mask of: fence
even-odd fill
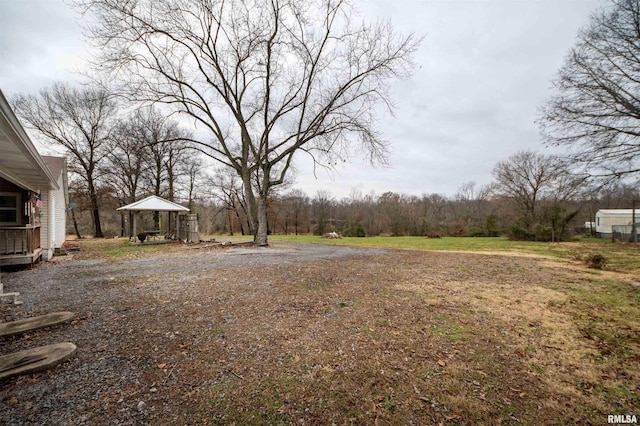
[[[638,228],[640,227],[640,223],[636,223],[635,227],[632,225],[612,225],[612,239],[621,241],[630,242],[638,242]]]

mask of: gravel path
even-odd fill
[[[133,328],[144,327],[144,322],[163,321],[155,316],[153,304],[136,304],[137,300],[147,297],[163,297],[174,311],[181,311],[180,292],[197,295],[198,289],[193,283],[204,279],[233,280],[233,270],[264,270],[264,282],[268,283],[269,268],[295,268],[310,262],[332,261],[342,258],[366,257],[386,253],[381,250],[306,244],[276,244],[269,248],[237,248],[189,250],[182,252],[124,261],[90,260],[64,260],[42,264],[33,269],[1,274],[5,291],[20,291],[24,306],[0,309],[0,320],[6,321],[63,310],[75,311],[77,316],[72,323],[13,337],[0,338],[1,355],[28,348],[70,340],[78,346],[77,356],[49,371],[0,382],[0,424],[17,425],[157,424],[154,408],[145,402],[145,396],[140,394],[142,372],[152,361],[143,355],[127,352],[126,345]],[[163,306],[162,315],[167,315],[167,307]]]

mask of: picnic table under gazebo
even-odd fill
[[[130,226],[129,238],[135,242],[137,237],[142,243],[147,239],[156,241],[163,240],[169,241],[177,238],[180,234],[180,221],[178,217],[180,213],[185,214],[189,212],[189,209],[171,201],[162,198],[158,196],[153,195],[117,209],[117,211],[131,213],[132,226]],[[144,212],[166,212],[168,218],[165,229],[138,229],[138,216]]]

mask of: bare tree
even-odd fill
[[[49,143],[61,145],[67,152],[70,163],[70,171],[75,172],[85,182],[91,210],[95,237],[103,237],[100,217],[97,185],[101,174],[100,165],[109,151],[108,144],[112,128],[111,123],[116,114],[116,103],[104,90],[78,89],[62,84],[55,84],[50,88],[41,89],[38,95],[18,95],[13,98],[13,107],[17,114],[32,128],[39,132]]]
[[[451,203],[454,215],[457,221],[462,224],[465,229],[465,234],[474,236],[484,234],[489,235],[491,232],[486,225],[486,220],[491,214],[491,208],[488,200],[490,189],[486,187],[478,188],[475,182],[465,182],[460,187],[455,194]]]
[[[120,200],[121,206],[134,202],[139,195],[144,174],[148,166],[148,149],[145,139],[138,126],[138,121],[135,116],[118,122],[115,126],[112,135],[111,149],[107,156],[109,161],[107,167],[110,177],[109,181]]]
[[[382,194],[377,201],[378,209],[392,236],[399,236],[406,235],[406,229],[407,225],[406,220],[406,208],[407,204],[404,196],[393,192],[389,191]]]
[[[531,230],[535,224],[542,222],[546,219],[551,221],[555,230],[555,222],[563,222],[562,229],[566,227],[567,222],[576,215],[572,214],[568,219],[559,216],[562,211],[560,204],[577,196],[585,180],[584,176],[572,174],[568,166],[559,157],[537,153],[533,151],[524,151],[513,155],[507,160],[498,163],[493,170],[495,181],[494,189],[497,195],[509,200],[520,213],[520,221],[526,232]]]
[[[182,164],[178,173],[187,177],[186,182],[184,182],[184,191],[186,194],[188,210],[193,210],[194,202],[198,195],[197,192],[197,188],[201,182],[204,165],[201,159],[202,158],[194,157]]]
[[[308,213],[310,204],[309,203],[309,197],[303,192],[297,189],[294,189],[279,197],[279,203],[282,207],[281,211],[285,236],[289,233],[289,225],[293,225],[295,235],[298,235],[303,228],[301,225],[309,220]]]
[[[323,190],[318,190],[311,202],[311,212],[316,225],[315,234],[323,236],[328,231],[327,227],[331,221],[331,214],[335,201],[329,191]]]
[[[77,4],[94,15],[98,23],[89,29],[99,48],[96,70],[108,72],[105,80],[118,82],[117,91],[136,101],[165,104],[194,121],[202,132],[194,141],[202,152],[236,172],[243,182],[251,227],[257,244],[267,244],[267,202],[272,188],[283,183],[297,152],[307,153],[319,165],[349,156],[354,140],[360,141],[360,152],[367,152],[373,160],[385,161],[386,144],[375,127],[374,113],[382,106],[392,109],[387,82],[391,79],[409,77],[413,68],[411,58],[420,41],[413,36],[399,37],[388,23],[368,24],[354,22],[355,13],[346,0],[236,0],[218,1],[196,0],[142,0],[131,2],[116,0],[76,0]]]
[[[591,175],[610,178],[640,172],[640,0],[612,0],[611,4],[602,8],[592,15],[588,25],[580,31],[575,47],[571,51],[553,84],[555,93],[543,108],[538,122],[548,143],[571,147],[571,160],[585,165]]]
[[[206,185],[209,189],[208,197],[212,199],[217,200],[222,203],[223,207],[226,211],[230,234],[233,235],[233,218],[235,217],[240,228],[241,234],[245,235],[249,225],[247,203],[244,198],[242,184],[238,177],[231,170],[225,169],[216,169],[214,174],[210,176],[206,179]]]
[[[155,108],[143,108],[138,110],[132,118],[131,132],[133,136],[144,151],[147,165],[144,177],[147,192],[159,196],[166,196],[170,201],[174,201],[178,171],[187,161],[186,154],[191,148],[188,142],[190,134],[180,127],[177,122],[161,115]]]

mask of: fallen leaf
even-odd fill
[[[523,392],[518,395],[522,398],[524,398],[526,396],[526,392]]]
[[[438,364],[443,367],[447,365],[446,364],[445,361],[441,360],[438,360]]]

